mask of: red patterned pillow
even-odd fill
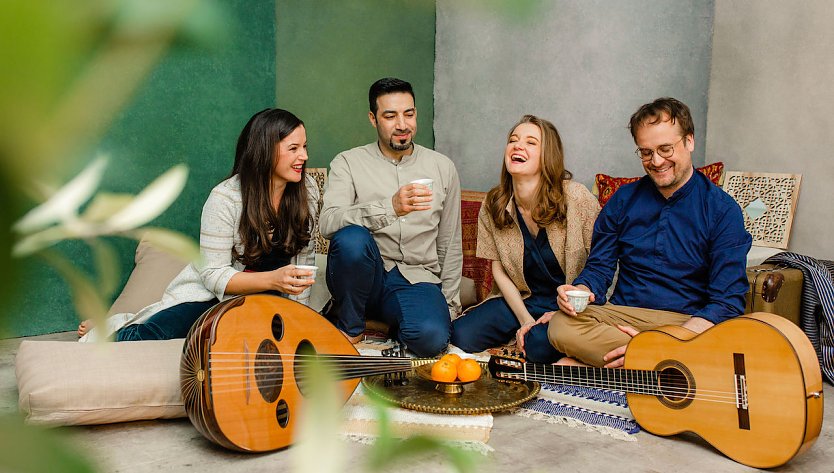
[[[618,188],[623,185],[637,181],[641,177],[614,177],[603,174],[596,174],[594,187],[596,191],[600,206],[604,206]],[[696,169],[704,174],[714,183],[720,187],[723,177],[723,172],[724,166],[723,162],[716,162]]]
[[[463,267],[462,272],[463,276],[474,279],[476,288],[477,300],[481,301],[489,294],[492,284],[491,261],[476,257],[476,253],[478,230],[478,216],[481,205],[486,195],[485,192],[462,190],[461,195],[462,243],[463,251]]]

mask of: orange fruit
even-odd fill
[[[439,359],[442,360],[447,360],[451,362],[456,366],[458,366],[459,365],[461,361],[461,357],[459,355],[452,353],[444,355]]]
[[[463,359],[457,367],[457,373],[458,379],[462,382],[467,382],[474,381],[480,378],[482,371],[480,364],[475,359]]]
[[[455,382],[457,375],[457,368],[454,363],[448,360],[442,360],[442,359],[434,363],[431,370],[431,376],[432,380],[442,382]]]

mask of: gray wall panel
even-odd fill
[[[678,98],[691,106],[695,121],[697,145],[694,159],[697,165],[704,164],[703,143],[706,117],[713,11],[713,1],[534,1],[438,0],[435,72],[435,147],[458,164],[463,188],[487,190],[497,183],[506,135],[512,125],[526,112],[552,120],[563,136],[567,166],[579,181],[590,187],[597,172],[621,176],[643,175],[642,167],[633,153],[634,145],[627,128],[628,117],[642,104],[667,94]]]
[[[810,0],[802,2],[719,0],[716,4],[714,46],[708,118],[707,152],[710,158],[725,161],[729,170],[803,174],[789,250],[824,259],[834,259],[834,221],[831,217],[832,185],[834,178],[834,160],[831,156],[834,145],[834,86],[834,30],[829,21],[834,15],[834,3],[827,0]]]

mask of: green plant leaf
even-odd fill
[[[44,228],[56,222],[67,220],[78,214],[78,209],[94,194],[100,183],[107,161],[107,157],[99,156],[74,178],[60,189],[45,202],[26,213],[19,221],[14,224],[13,229],[20,234],[27,234]]]
[[[416,455],[438,451],[448,457],[456,471],[466,473],[476,471],[480,459],[476,453],[459,448],[442,440],[423,435],[417,435],[401,440],[393,436],[388,411],[391,405],[371,391],[369,397],[378,421],[378,437],[373,447],[368,461],[369,469],[373,471],[389,470],[394,463]]]
[[[25,237],[16,242],[12,248],[12,255],[15,257],[23,257],[28,256],[48,247],[62,240],[72,238],[72,236],[66,227],[62,226],[55,226],[40,231]]]
[[[293,471],[300,472],[340,473],[345,470],[346,451],[344,443],[340,436],[342,419],[341,412],[343,401],[339,394],[341,388],[335,382],[335,376],[326,365],[320,362],[314,357],[308,357],[299,361],[304,368],[298,372],[304,383],[305,401],[301,406],[295,436],[295,444],[291,450]]]
[[[115,291],[120,280],[120,267],[118,255],[112,245],[101,239],[91,239],[86,241],[93,251],[93,256],[97,273],[98,287],[103,298],[108,299]]]
[[[133,200],[135,196],[131,194],[121,193],[98,192],[93,199],[81,215],[81,219],[87,222],[93,223],[105,221],[123,209]]]
[[[188,166],[181,164],[170,169],[156,179],[144,189],[128,204],[121,210],[111,217],[106,223],[107,228],[114,232],[125,231],[139,227],[149,222],[158,216],[174,202],[185,186],[188,174]]]
[[[90,278],[77,269],[65,258],[56,252],[47,250],[37,254],[57,270],[70,286],[76,311],[81,320],[86,319],[92,319],[99,326],[104,326],[108,309],[105,301]]]
[[[178,232],[158,227],[143,227],[138,229],[132,230],[124,233],[123,236],[131,238],[139,241],[143,239],[157,248],[188,261],[196,262],[201,258],[199,246],[194,240]]]
[[[84,450],[72,445],[57,431],[25,425],[18,415],[0,416],[0,471],[12,471],[22,473],[60,472],[69,473],[90,473],[94,472],[93,464],[85,458]]]

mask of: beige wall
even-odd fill
[[[834,16],[834,2],[827,0],[806,0],[802,2],[717,0],[715,4],[713,48],[708,107],[706,147],[706,162],[724,160],[728,170],[788,173],[802,173],[802,182],[789,250],[822,259],[834,259],[834,113],[834,30],[830,21]]]

